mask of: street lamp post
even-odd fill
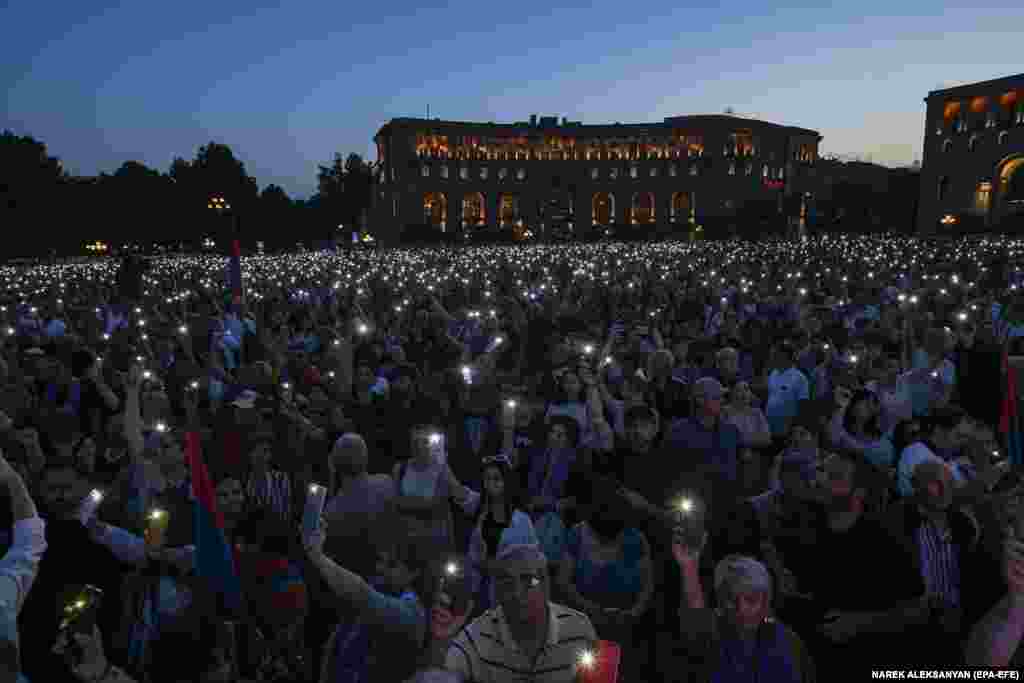
[[[208,202],[207,208],[216,212],[218,217],[223,216],[224,212],[231,210],[231,206],[227,200],[222,196],[212,196]],[[234,220],[231,221],[234,225]]]

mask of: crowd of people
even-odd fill
[[[243,293],[233,292],[225,257],[173,254],[123,265],[113,259],[0,267],[0,516],[0,544],[0,678],[28,682],[320,681],[327,683],[602,681],[614,659],[620,683],[671,681],[811,681],[846,671],[1020,666],[1024,653],[1024,518],[1014,356],[1024,325],[1014,305],[1024,244],[998,237],[952,240],[827,235],[804,240],[449,248],[253,256],[241,259]]]

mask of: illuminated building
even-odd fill
[[[375,136],[378,158],[373,215],[374,231],[382,241],[394,241],[403,229],[430,226],[448,232],[489,228],[541,232],[560,226],[571,229],[613,225],[650,225],[652,229],[688,231],[692,219],[734,216],[744,203],[753,199],[781,201],[781,195],[799,191],[817,157],[821,135],[815,131],[729,115],[696,115],[667,118],[660,124],[585,125],[554,117],[530,117],[530,121],[510,124],[474,123],[408,118],[391,119]]]
[[[996,227],[1012,215],[1024,213],[1024,173],[1019,170],[1024,163],[1024,74],[930,92],[925,100],[927,104],[918,221],[920,232],[947,232],[972,226]]]

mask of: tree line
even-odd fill
[[[193,158],[176,157],[165,172],[130,159],[113,172],[85,178],[68,173],[58,157],[50,154],[44,142],[7,131],[0,132],[0,223],[4,228],[4,252],[7,256],[76,255],[86,254],[86,244],[101,241],[116,250],[126,244],[200,248],[207,237],[222,245],[236,235],[249,250],[262,241],[268,250],[293,247],[297,242],[322,243],[332,239],[350,239],[350,230],[363,227],[372,197],[374,166],[357,154],[337,155],[328,163],[317,168],[317,192],[307,200],[290,198],[282,187],[271,183],[262,188],[228,146],[214,141],[200,147]],[[213,198],[221,198],[231,208],[220,211],[209,208]]]

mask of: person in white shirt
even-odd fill
[[[25,683],[26,679],[20,673],[18,626],[18,617],[27,595],[37,575],[41,558],[46,549],[45,523],[39,516],[34,503],[21,476],[14,470],[0,451],[0,486],[6,489],[11,501],[13,524],[13,543],[0,562],[0,681]]]
[[[920,463],[929,461],[945,463],[951,459],[965,442],[969,427],[966,414],[957,407],[949,407],[938,412],[928,419],[927,437],[910,444],[900,454],[897,469],[897,482],[900,495],[906,497],[913,495],[913,471]],[[954,471],[954,479],[958,485],[963,483],[963,478],[958,469]]]

